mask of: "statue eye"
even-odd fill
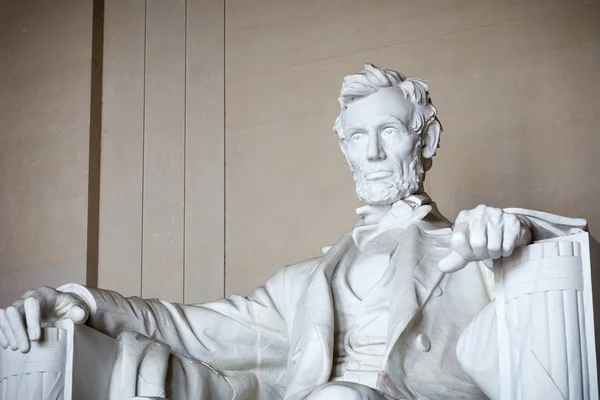
[[[383,136],[391,136],[395,134],[396,133],[396,129],[392,128],[386,128],[382,133]]]
[[[358,141],[364,138],[365,135],[362,133],[354,133],[351,137],[352,140],[354,141]]]

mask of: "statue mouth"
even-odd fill
[[[385,179],[393,175],[393,171],[379,171],[375,172],[369,173],[365,175],[365,179],[368,181],[375,181]]]

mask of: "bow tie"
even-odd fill
[[[370,240],[383,233],[395,229],[404,229],[410,225],[421,220],[431,212],[432,206],[428,204],[432,201],[426,193],[420,193],[395,202],[392,206],[384,207],[369,205],[361,207],[357,209],[357,214],[363,216],[353,231],[352,236],[356,244],[361,251]]]

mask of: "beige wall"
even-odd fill
[[[21,295],[23,291],[45,284],[57,285],[71,281],[86,283],[88,196],[92,38],[92,0],[64,1],[18,1],[0,0],[0,306]]]
[[[352,181],[331,129],[339,108],[336,100],[343,75],[358,71],[366,61],[425,79],[431,84],[433,95],[445,132],[425,186],[447,217],[454,218],[460,209],[482,204],[527,207],[572,216],[587,217],[592,233],[600,229],[600,187],[597,176],[600,166],[599,114],[600,94],[600,4],[592,1],[557,0],[521,1],[360,1],[326,2],[315,0],[296,2],[231,0],[227,1],[227,136],[227,268],[226,293],[248,293],[283,265],[319,255],[321,247],[330,244],[353,226],[356,202]]]
[[[105,10],[102,142],[100,177],[99,286],[128,294],[176,301],[199,302],[222,297],[224,293],[224,13],[223,0],[184,1],[168,2],[157,0],[105,0]]]
[[[230,293],[248,293],[283,265],[319,255],[322,247],[331,244],[354,224],[356,205],[353,184],[331,128],[338,111],[337,97],[342,77],[370,62],[428,80],[446,132],[425,186],[448,217],[477,204],[527,207],[589,219],[592,232],[600,228],[600,213],[596,208],[600,195],[595,173],[600,167],[597,105],[600,99],[600,4],[592,1],[559,0],[503,1],[323,1],[227,0],[195,0],[168,2],[157,0],[105,0],[103,15],[97,12],[93,22],[104,27],[103,44],[92,37],[92,1],[0,1],[0,113],[0,300],[13,297],[17,280],[29,288],[63,279],[94,283],[85,266],[98,264],[97,285],[127,294],[198,303]],[[104,69],[101,81],[93,73],[99,61]],[[101,121],[97,99],[103,99]]]

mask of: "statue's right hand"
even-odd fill
[[[84,323],[89,315],[89,306],[82,298],[74,294],[62,292],[50,287],[42,287],[36,291],[30,292],[7,308],[0,308],[0,345],[5,349],[10,346],[13,350],[19,350],[24,353],[28,352],[30,348],[30,341],[38,341],[41,335],[41,322],[49,322],[69,318],[76,323]]]

